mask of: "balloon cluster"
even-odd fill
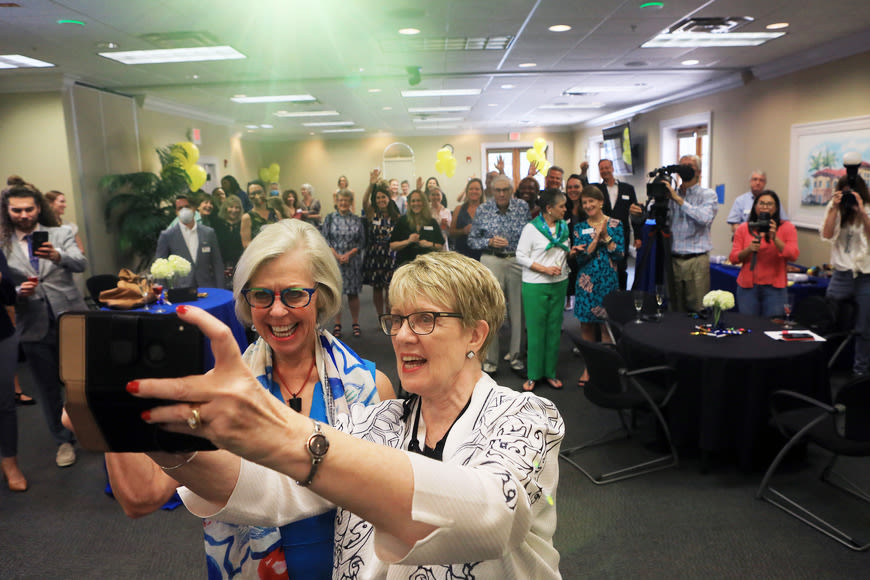
[[[278,182],[280,174],[280,168],[279,164],[273,162],[267,167],[260,168],[258,173],[260,180],[267,184],[274,182]]]
[[[180,142],[171,146],[171,150],[174,158],[177,165],[184,169],[189,179],[189,187],[191,191],[197,191],[204,185],[208,178],[207,172],[200,166],[196,164],[199,158],[200,153],[196,145],[191,142]]]
[[[533,144],[533,147],[528,149],[526,152],[526,157],[529,162],[535,166],[536,170],[540,173],[546,173],[552,165],[546,158],[546,154],[547,142],[542,138],[536,138]]]
[[[452,146],[445,146],[437,151],[437,159],[435,165],[435,170],[439,173],[444,174],[448,177],[453,177],[456,169],[456,160],[453,154]]]

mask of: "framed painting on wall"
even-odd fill
[[[789,194],[788,213],[796,227],[818,228],[823,218],[826,206],[834,192],[838,180],[847,173],[843,165],[843,154],[856,151],[863,159],[858,174],[866,181],[870,181],[870,115],[822,122],[791,125],[791,140]]]

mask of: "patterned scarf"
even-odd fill
[[[551,232],[543,216],[539,214],[530,223],[543,235],[550,241],[545,249],[545,252],[553,247],[558,247],[562,249],[566,252],[570,252],[566,243],[569,238],[569,233],[567,223],[563,220],[556,221],[556,232],[555,237]]]

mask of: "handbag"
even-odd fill
[[[115,288],[102,291],[99,296],[99,301],[109,308],[123,310],[138,308],[146,304],[155,302],[157,298],[147,280],[143,277],[137,275],[126,267],[119,271],[119,280]]]

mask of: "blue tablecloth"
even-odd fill
[[[736,298],[737,278],[740,270],[740,266],[710,263],[710,290],[726,290],[734,293]],[[788,287],[788,293],[793,299],[795,305],[807,296],[816,295],[824,296],[829,282],[828,278],[810,276],[806,282],[796,282]]]
[[[233,294],[229,290],[214,288],[198,288],[198,293],[207,295],[194,301],[163,306],[167,313],[174,313],[179,304],[189,304],[205,310],[223,322],[231,329],[232,333],[242,352],[247,348],[248,344],[244,328],[235,315]],[[212,369],[215,363],[210,345],[210,341],[206,340],[204,359],[205,369]],[[152,303],[147,312],[152,312],[158,307]],[[144,307],[132,310],[135,311],[146,312]]]

